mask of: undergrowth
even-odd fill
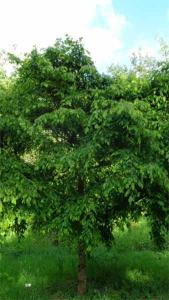
[[[115,242],[109,251],[102,244],[93,252],[87,264],[88,280],[88,291],[85,300],[95,299],[106,300],[169,300],[169,246],[162,253],[155,250],[149,235],[149,228],[145,220],[141,220],[140,222],[132,224],[130,228],[123,231],[117,230],[115,233]],[[28,234],[19,244],[15,236],[8,236],[0,248],[0,300],[60,300],[79,299],[76,295],[77,257],[75,249],[71,244],[54,246],[50,238],[39,237]],[[31,287],[26,287],[25,284],[31,284]]]

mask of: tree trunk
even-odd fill
[[[84,244],[82,241],[79,241],[78,248],[78,256],[79,260],[78,271],[78,294],[81,298],[82,297],[85,295],[86,291],[86,284],[87,280],[86,271],[86,254]],[[84,181],[82,177],[80,176],[79,175],[78,182],[78,192],[80,196],[84,195]]]
[[[79,243],[79,247],[78,252],[79,259],[78,274],[78,295],[81,297],[85,295],[86,291],[87,276],[86,275],[86,255],[83,244],[81,243]]]

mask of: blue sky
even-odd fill
[[[115,0],[112,1],[115,11],[125,16],[129,23],[129,24],[124,31],[123,40],[125,44],[125,48],[129,49],[132,45],[137,44],[141,44],[142,39],[149,44],[153,44],[158,35],[167,39],[169,34],[169,0],[163,0],[160,1],[156,0]]]
[[[78,0],[0,0],[0,49],[16,52],[20,54],[30,51],[32,46],[36,44],[38,48],[46,47],[53,44],[58,37],[64,37],[65,33],[75,38],[83,37],[85,47],[89,50],[96,65],[100,71],[106,71],[107,67],[114,63],[128,63],[131,52],[136,52],[140,46],[144,54],[153,55],[157,55],[157,36],[168,39],[169,31],[169,0]]]

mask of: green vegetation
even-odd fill
[[[63,40],[57,40],[54,46],[40,51],[35,48],[21,60],[11,54],[9,59],[16,64],[16,73],[8,79],[3,71],[0,74],[1,78],[0,93],[0,215],[3,221],[0,230],[1,236],[5,235],[6,231],[14,230],[21,238],[28,228],[34,232],[42,233],[47,236],[54,235],[60,245],[71,241],[78,255],[77,288],[79,296],[84,296],[87,289],[87,284],[92,285],[92,275],[87,270],[93,252],[103,243],[107,249],[102,253],[106,260],[108,252],[116,235],[117,228],[122,228],[138,220],[143,214],[149,223],[153,240],[158,249],[164,249],[166,245],[166,238],[169,227],[169,100],[169,61],[166,56],[160,61],[150,60],[133,57],[131,69],[112,66],[109,75],[99,74],[88,53],[84,48],[81,40],[75,41],[67,37]],[[49,271],[46,264],[44,277],[44,281]],[[134,276],[131,271],[129,277]]]
[[[155,300],[167,300],[169,293],[169,248],[162,252],[155,251],[154,246],[149,236],[149,228],[143,219],[140,223],[132,223],[132,227],[123,231],[115,230],[116,242],[110,250],[106,250],[104,246],[100,246],[92,252],[91,257],[87,262],[87,272],[89,280],[88,292],[84,299],[125,300]],[[15,237],[7,238],[5,243],[0,247],[0,276],[1,280],[0,291],[0,300],[59,300],[80,299],[76,296],[76,282],[78,258],[77,257],[76,249],[70,242],[65,245],[54,246],[49,239],[28,235],[18,244]],[[29,288],[25,287],[25,283],[30,283],[33,285]]]

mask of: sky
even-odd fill
[[[0,50],[10,51],[18,53],[29,52],[35,44],[39,48],[43,48],[52,45],[57,38],[64,37],[66,33],[76,39],[82,36],[85,48],[89,50],[97,68],[102,72],[106,72],[107,68],[112,64],[127,64],[132,53],[137,51],[138,48],[142,48],[143,53],[149,55],[156,56],[158,47],[157,38],[162,37],[167,40],[169,35],[169,0],[72,0],[0,0]]]

